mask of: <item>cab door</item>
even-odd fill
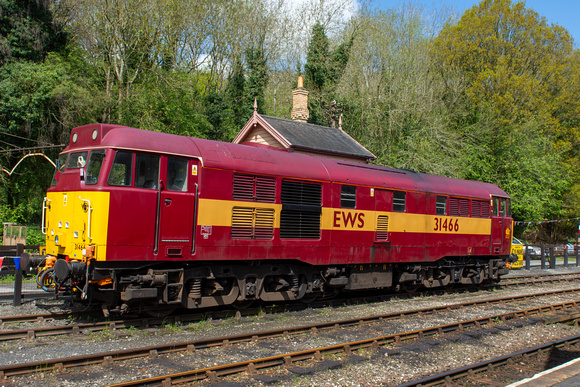
[[[197,176],[197,161],[179,157],[164,157],[161,164],[161,175],[163,183],[160,190],[159,213],[159,242],[158,255],[168,258],[181,258],[189,256],[192,252],[194,240],[193,233]]]
[[[506,206],[506,200],[498,197],[493,197],[492,200],[492,220],[491,241],[492,239],[491,252],[493,254],[500,254],[504,247],[504,238],[505,228],[508,226],[505,218]]]

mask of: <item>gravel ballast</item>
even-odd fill
[[[0,365],[12,364],[151,345],[284,328],[316,322],[325,322],[457,303],[464,300],[492,298],[510,295],[543,293],[558,289],[577,288],[579,283],[570,282],[492,291],[419,297],[360,305],[320,308],[280,314],[218,320],[185,325],[172,324],[158,329],[107,331],[89,334],[8,342],[0,344]],[[62,374],[40,373],[30,376],[10,378],[0,385],[53,386],[100,386],[135,378],[141,378],[235,362],[406,331],[510,311],[574,300],[574,293],[561,296],[548,296],[540,300],[517,301],[511,304],[472,307],[417,317],[416,316],[355,327],[321,332],[316,335],[300,335],[190,352],[183,352],[155,358],[143,358],[116,363],[111,366],[95,366],[71,369]],[[399,348],[387,347],[390,351],[359,353],[368,359],[353,361],[345,355],[334,355],[325,359],[340,363],[324,371],[303,375],[280,368],[261,372],[274,375],[275,385],[286,386],[303,385],[344,386],[396,385],[427,375],[467,365],[580,333],[576,326],[534,324],[507,331],[501,330],[475,338],[458,334],[459,339],[450,339],[450,335],[430,339],[433,343],[425,341],[405,344]],[[34,302],[28,302],[17,309],[6,303],[0,304],[0,316],[47,312],[45,308],[37,308]],[[267,384],[243,374],[226,378],[231,382],[259,386]],[[7,323],[1,329],[10,329]],[[38,303],[48,304],[47,299]],[[201,381],[198,385],[209,384]],[[24,329],[20,326],[11,329]]]

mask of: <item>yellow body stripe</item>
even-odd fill
[[[489,235],[491,231],[491,219],[429,215],[421,214],[344,209],[340,208],[326,208],[322,208],[321,229],[326,230],[346,230],[374,232],[376,228],[377,217],[380,215],[389,217],[389,232],[437,233],[442,234],[451,234],[456,233],[478,235]],[[280,218],[279,214],[282,208],[282,204],[277,204],[206,199],[200,199],[199,206],[198,224],[228,227],[232,226],[232,213],[234,207],[263,208],[274,209],[276,213],[274,227],[280,228]]]

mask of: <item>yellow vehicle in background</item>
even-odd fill
[[[516,268],[520,268],[523,267],[523,255],[524,243],[518,239],[514,237],[513,236],[512,243],[510,253],[510,254],[515,255],[518,257],[517,261],[513,262],[510,263],[512,264],[508,264],[512,269]]]

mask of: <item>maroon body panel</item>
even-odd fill
[[[107,261],[196,261],[295,260],[315,265],[419,262],[430,262],[449,257],[509,255],[510,246],[507,233],[511,233],[512,219],[508,216],[487,217],[491,225],[488,234],[389,231],[386,240],[377,240],[376,232],[362,227],[376,211],[393,212],[393,191],[406,192],[405,214],[435,215],[436,196],[443,196],[490,202],[492,197],[509,199],[508,195],[493,184],[454,179],[371,165],[347,162],[255,146],[233,144],[147,131],[119,126],[94,124],[73,129],[71,142],[64,152],[95,149],[108,149],[98,185],[89,186],[78,179],[78,173],[64,172],[50,191],[110,191]],[[323,215],[320,238],[281,238],[279,226],[274,229],[272,239],[233,239],[231,225],[200,224],[196,216],[207,201],[223,201],[225,207],[235,201],[232,195],[234,174],[238,173],[275,179],[275,201],[269,205],[285,208],[281,200],[281,181],[292,180],[320,184],[322,188],[320,207],[331,215]],[[115,149],[159,155],[159,183],[157,189],[109,186],[105,174],[111,169]],[[170,177],[166,174],[168,157],[187,158],[188,187],[183,191],[171,191],[166,188]],[[341,189],[343,185],[357,186],[356,207],[349,212],[341,206]],[[240,205],[259,207],[264,205],[242,200]],[[328,223],[351,225],[342,229],[333,229]],[[82,134],[97,130],[97,139]],[[78,140],[74,144],[72,138],[78,132]]]

